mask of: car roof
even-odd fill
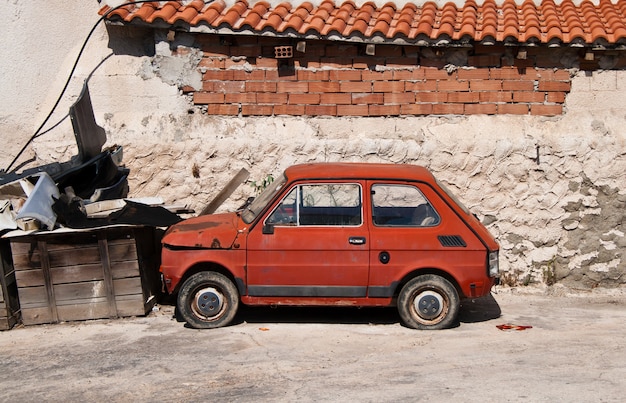
[[[419,165],[399,164],[371,163],[355,163],[345,162],[343,163],[314,163],[295,165],[290,167],[285,170],[285,174],[288,180],[311,179],[400,179],[434,182],[434,176],[425,168]]]

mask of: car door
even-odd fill
[[[484,247],[468,227],[462,223],[451,209],[431,187],[424,183],[378,182],[369,182],[372,208],[371,215],[370,239],[371,263],[369,296],[383,298],[392,296],[396,285],[396,281],[415,269],[442,269],[457,274],[470,273],[474,270],[484,270]]]
[[[368,229],[363,220],[364,210],[362,193],[363,183],[356,182],[325,182],[297,184],[286,190],[283,197],[249,233],[247,245],[247,279],[249,296],[266,297],[303,297],[352,298],[365,297],[367,292],[369,261]]]

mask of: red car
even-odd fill
[[[201,216],[183,221],[169,228],[163,239],[161,274],[167,291],[176,294],[179,313],[194,328],[215,328],[229,324],[233,319],[240,303],[248,305],[331,306],[396,306],[405,326],[421,329],[442,329],[455,323],[462,298],[486,296],[497,280],[499,245],[484,226],[423,166],[352,163],[319,163],[291,166],[248,205],[237,212]]]

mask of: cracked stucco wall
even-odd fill
[[[64,115],[80,90],[84,78],[93,73],[90,86],[97,121],[107,130],[108,143],[124,145],[124,161],[131,171],[130,182],[131,196],[161,196],[168,203],[184,203],[200,211],[242,166],[251,172],[251,180],[258,181],[295,163],[315,161],[359,161],[425,164],[443,181],[488,225],[500,242],[503,279],[507,284],[543,284],[562,283],[576,288],[613,287],[626,285],[625,239],[626,169],[626,71],[575,72],[563,115],[552,118],[532,116],[483,115],[380,118],[226,117],[204,115],[178,90],[182,83],[196,87],[200,73],[193,69],[198,56],[191,49],[173,54],[165,40],[120,51],[121,44],[111,43],[107,29],[98,28],[52,122]],[[0,153],[0,161],[4,167],[47,113],[62,86],[83,38],[97,18],[97,4],[87,11],[80,1],[72,0],[62,7],[73,12],[62,14],[57,8],[32,10],[11,1],[1,9],[9,23],[6,37],[22,44],[19,52],[5,52],[0,60],[0,73],[9,78],[0,107],[1,135],[6,146]],[[38,164],[69,158],[75,151],[71,125],[67,121],[32,144],[23,159],[31,158]],[[242,185],[222,209],[234,208],[254,192],[251,185]],[[59,27],[57,13],[73,20]],[[26,21],[42,21],[36,28]],[[42,46],[35,46],[37,36]]]

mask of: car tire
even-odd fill
[[[411,328],[426,330],[436,330],[450,327],[455,323],[460,307],[460,301],[458,293],[454,286],[443,277],[429,274],[416,277],[407,282],[401,290],[398,299],[398,310],[401,318],[405,325]]]
[[[239,303],[239,295],[235,286],[232,281],[220,273],[204,271],[193,275],[184,282],[178,294],[177,306],[181,316],[192,328],[205,329],[216,328],[228,325],[235,318]]]

